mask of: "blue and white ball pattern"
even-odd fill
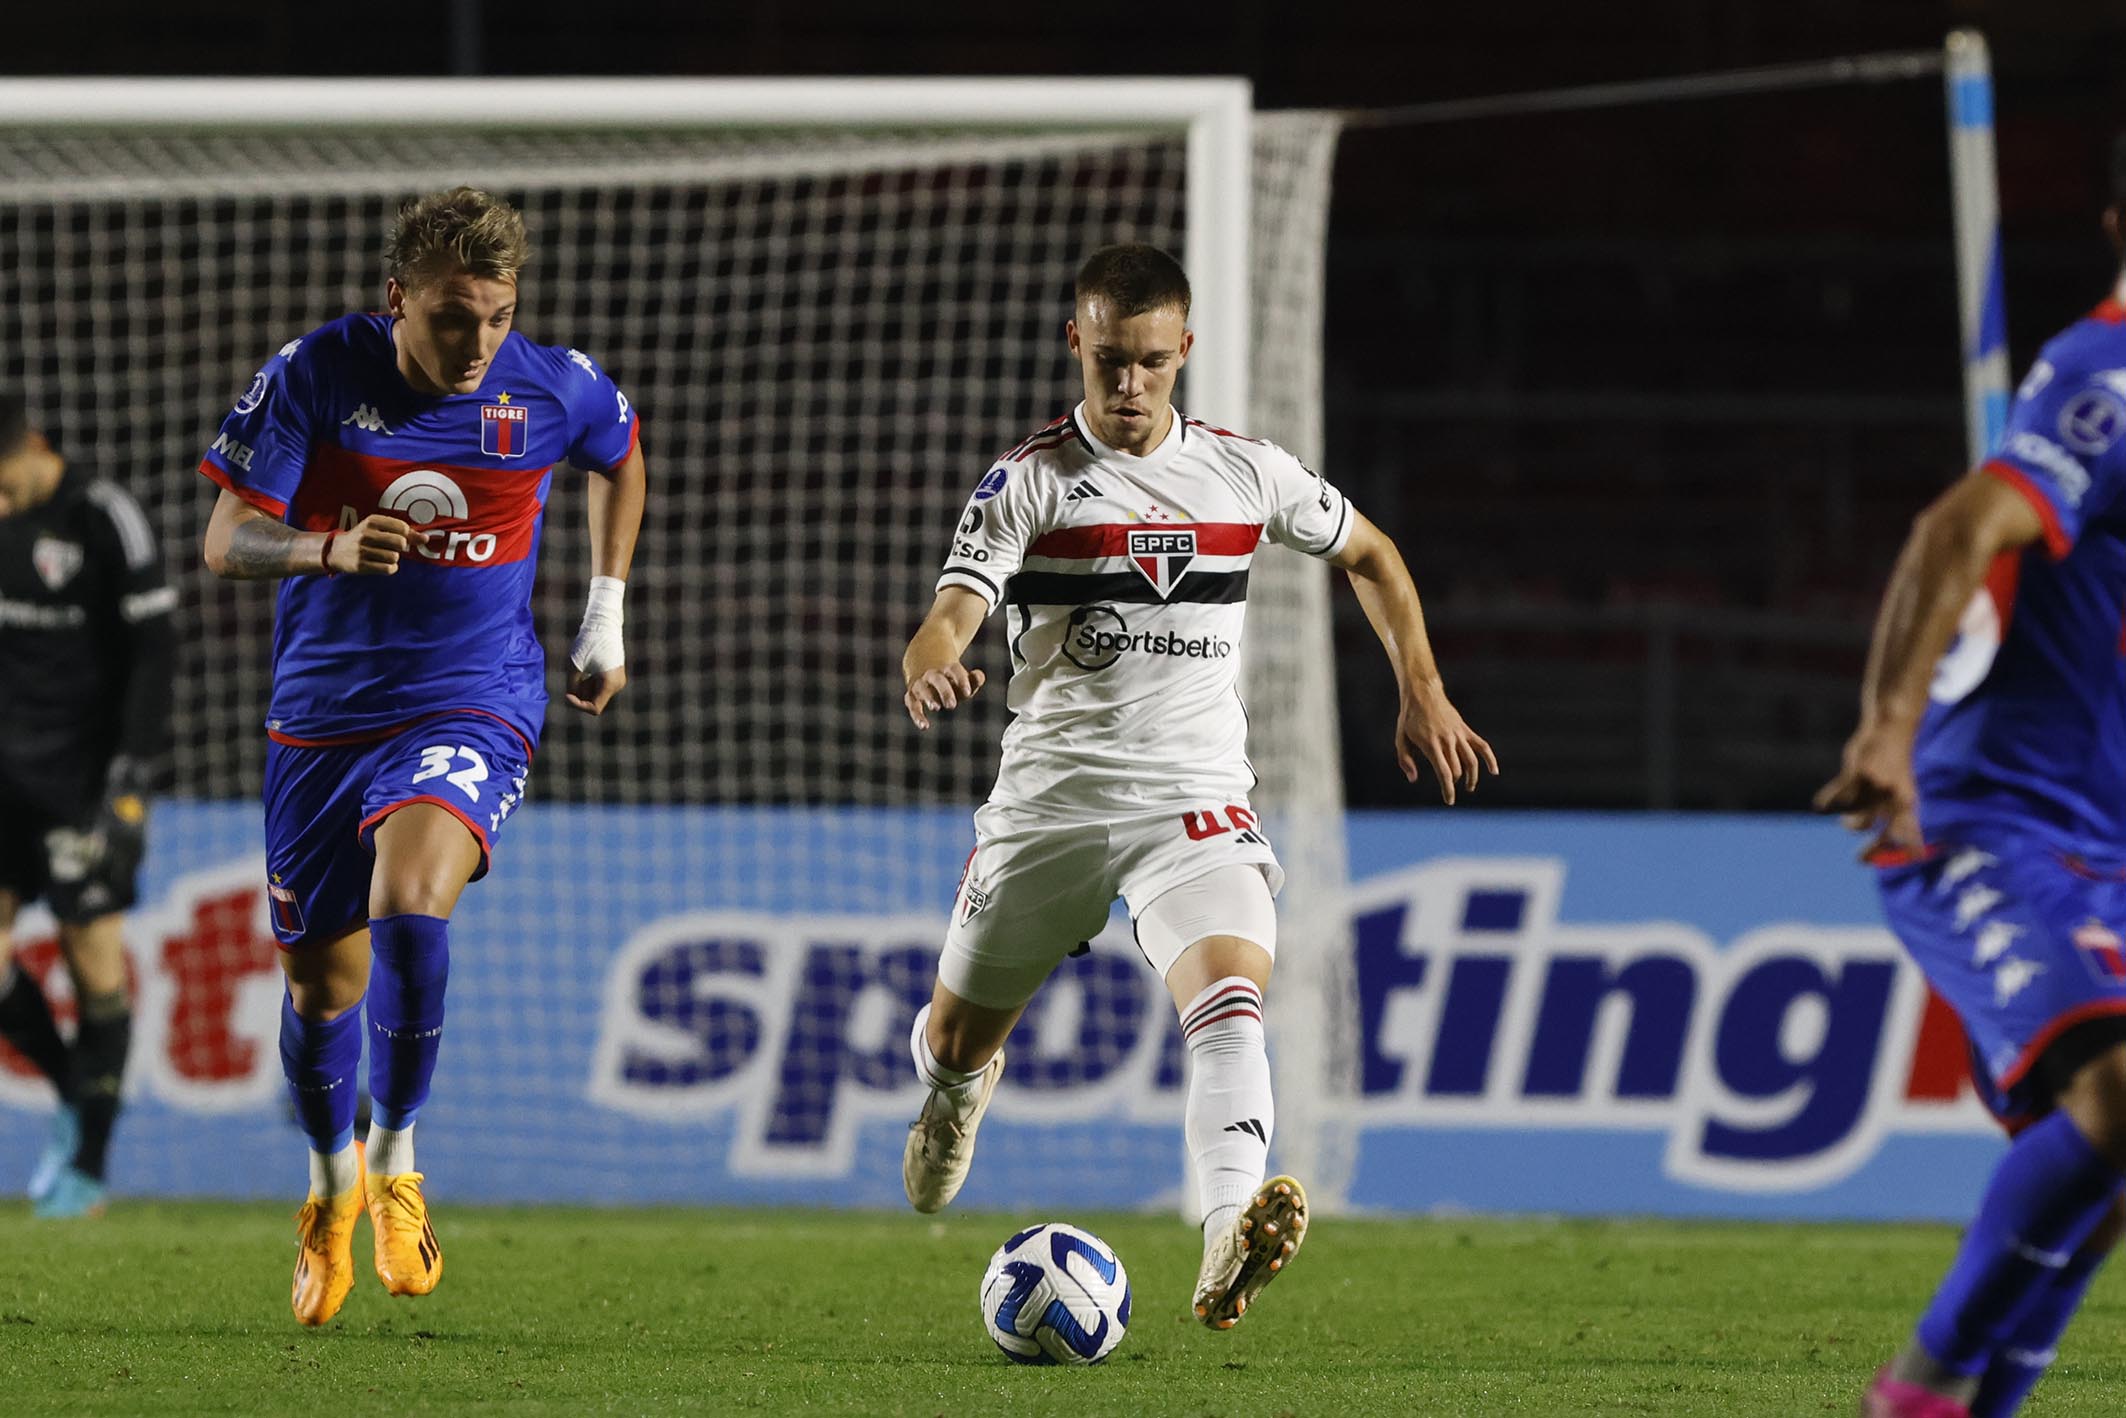
[[[1005,1242],[992,1257],[981,1283],[981,1311],[985,1329],[1004,1354],[1019,1364],[1095,1364],[1111,1353],[1122,1338],[1130,1319],[1131,1295],[1127,1273],[1113,1250],[1096,1236],[1072,1226],[1052,1222],[1022,1230]]]

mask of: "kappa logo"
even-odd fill
[[[386,423],[372,405],[365,403],[357,405],[353,412],[341,421],[341,426],[352,426],[365,431],[382,434],[386,436],[395,436],[394,432]]]
[[[32,564],[47,589],[56,592],[64,586],[79,572],[84,560],[84,551],[80,544],[41,534],[32,545]]]
[[[566,352],[567,358],[576,365],[588,376],[594,380],[598,379],[598,371],[593,361],[585,353],[570,347]]]
[[[1132,564],[1146,579],[1163,600],[1170,597],[1175,587],[1197,555],[1197,538],[1195,530],[1133,530],[1128,533],[1128,556]]]

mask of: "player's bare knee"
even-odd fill
[[[110,915],[79,925],[63,925],[59,931],[61,950],[79,995],[83,997],[123,994],[127,986],[127,970],[123,940],[122,917]]]
[[[289,996],[297,1015],[308,1020],[329,1021],[360,1005],[367,988],[370,961],[367,931],[365,926],[328,940],[306,942],[282,953],[281,962]]]
[[[449,872],[435,865],[420,869],[397,872],[388,877],[380,875],[372,886],[370,909],[372,918],[401,915],[449,916],[465,883],[463,877],[453,880]]]
[[[1260,945],[1238,936],[1220,935],[1198,940],[1184,949],[1167,972],[1166,982],[1177,1009],[1183,1009],[1205,989],[1218,981],[1235,977],[1246,978],[1266,994],[1272,971],[1273,956]]]

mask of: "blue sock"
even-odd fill
[[[1979,1391],[1970,1404],[1971,1418],[2011,1418],[2051,1364],[2057,1344],[2108,1252],[2086,1250],[2078,1252],[2026,1309],[1986,1369]]]
[[[375,918],[369,922],[373,959],[367,1003],[370,1032],[370,1088],[373,1123],[386,1129],[403,1129],[409,1125],[428,1096],[440,1046],[449,963],[447,921],[439,917],[409,914]]]
[[[2097,1153],[2063,1113],[2055,1112],[2019,1134],[1998,1166],[1955,1261],[1918,1326],[1916,1339],[1929,1355],[1954,1374],[1975,1375],[1983,1371],[2032,1305],[2054,1286],[2080,1246],[2106,1214],[2121,1183],[2120,1173]]]
[[[330,1156],[351,1144],[357,1105],[356,1071],[362,1054],[361,1008],[352,1008],[330,1020],[309,1020],[297,1014],[291,998],[284,994],[279,1040],[283,1067],[300,1125],[314,1150]]]

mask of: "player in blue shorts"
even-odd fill
[[[644,505],[645,471],[631,404],[588,355],[534,343],[511,329],[529,244],[519,213],[484,193],[462,187],[407,202],[388,239],[387,312],[346,316],[287,343],[251,381],[200,467],[222,489],[203,538],[206,563],[220,577],[279,580],[265,788],[268,894],[287,982],[279,1039],[284,1069],[310,1149],[310,1195],[301,1212],[292,1306],[302,1324],[324,1324],[353,1286],[352,1231],[367,1202],[379,1278],[393,1295],[428,1294],[443,1269],[411,1143],[437,1058],[448,969],[448,918],[464,886],[486,873],[496,837],[523,797],[546,706],[545,663],[529,607],[541,522],[556,463],[588,470],[593,573],[587,613],[572,650],[568,702],[595,716],[623,686],[622,595]],[[364,1158],[353,1137],[365,999],[373,1111]]]
[[[1905,1349],[1875,1377],[1862,1408],[1877,1418],[1997,1418],[2014,1412],[2036,1384],[2119,1229],[2126,1158],[2126,753],[2126,277],[2110,298],[2047,345],[2020,389],[1997,451],[1919,516],[1886,590],[1863,687],[1861,723],[1817,805],[1869,834],[1888,922],[1966,1027],[1979,1088],[2013,1136],[1957,1256]],[[2115,247],[2126,256],[2126,140],[2114,151],[2113,200],[2104,221]]]

